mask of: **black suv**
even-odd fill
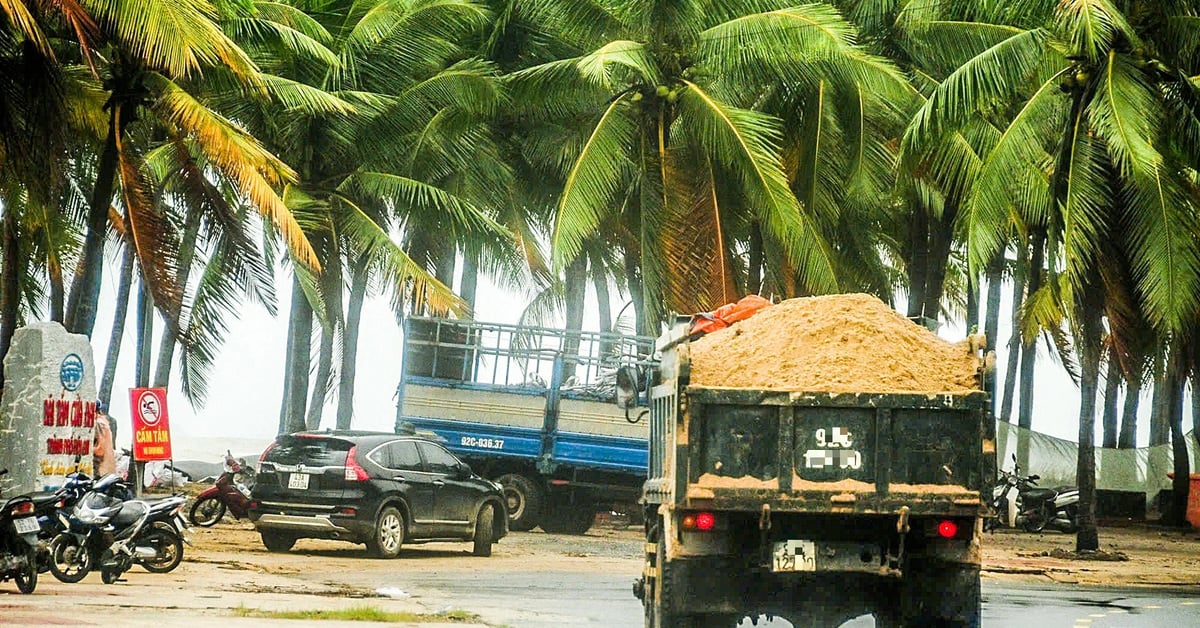
[[[365,544],[372,556],[395,558],[404,542],[463,540],[474,541],[473,554],[489,557],[492,544],[508,533],[508,518],[501,486],[473,474],[469,467],[438,443],[416,435],[355,431],[326,431],[282,435],[260,456],[260,471],[250,499],[249,514],[268,551],[288,551],[299,538],[336,539]]]

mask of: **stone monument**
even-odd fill
[[[62,484],[66,474],[78,468],[85,473],[92,473],[92,452],[97,392],[92,348],[87,335],[69,333],[58,322],[39,322],[16,330],[5,362],[5,385],[0,403],[0,467],[10,470],[0,483],[5,497],[31,491],[53,490]]]

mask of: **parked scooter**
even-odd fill
[[[217,523],[227,511],[237,519],[245,518],[250,501],[249,497],[255,478],[253,468],[246,464],[246,460],[236,460],[227,449],[222,473],[211,487],[197,495],[189,513],[189,518],[192,524],[198,526],[209,527]],[[238,476],[245,477],[244,482],[238,482]]]
[[[38,578],[37,557],[36,552],[39,527],[34,512],[35,508],[32,500],[27,496],[17,496],[6,501],[0,513],[0,581],[15,580],[19,591],[24,594],[32,593],[36,587]],[[0,476],[7,474],[8,469],[1,469]]]
[[[985,520],[984,525],[985,531],[992,531],[999,527],[1010,527],[1016,524],[1020,511],[1018,506],[1020,502],[1019,495],[1033,488],[1039,478],[1038,475],[1023,476],[1019,475],[1019,468],[1014,457],[1014,470],[1010,472],[1003,469],[999,470],[1000,476],[997,483],[993,488],[991,501],[992,515]]]
[[[1016,455],[1012,455],[1013,472],[1008,472],[1001,469],[999,481],[993,489],[992,507],[996,514],[985,522],[985,529],[991,530],[1010,521],[1027,531],[1037,533],[1049,528],[1071,533],[1078,529],[1078,489],[1074,487],[1060,487],[1049,489],[1037,487],[1038,475],[1021,476]],[[1010,505],[1015,506],[1016,515],[1010,518]]]
[[[51,492],[40,492],[28,494],[34,504],[36,516],[39,526],[37,549],[39,574],[49,571],[49,546],[55,537],[64,530],[64,519],[59,513],[70,513],[81,497],[93,488],[93,479],[85,473],[77,471],[67,475],[62,486]]]
[[[111,474],[96,481],[92,490],[82,497],[69,517],[64,516],[66,529],[53,540],[50,546],[50,572],[62,582],[79,582],[92,570],[99,570],[105,584],[115,583],[122,574],[138,563],[153,573],[166,573],[178,566],[183,558],[183,531],[186,526],[180,513],[186,501],[182,495],[152,501],[122,498],[109,490],[120,481],[117,475]]]

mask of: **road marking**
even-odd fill
[[[1163,607],[1159,605],[1147,605],[1142,607],[1142,608],[1147,609],[1160,609]]]
[[[1200,602],[1188,601],[1186,602],[1182,602],[1181,605],[1184,606],[1191,606],[1200,605]]]
[[[1109,611],[1108,612],[1109,615],[1120,614],[1125,614],[1130,612],[1126,610],[1117,608],[1119,609],[1113,609]]]
[[[1102,618],[1106,617],[1106,614],[1092,614],[1088,617],[1095,618]]]

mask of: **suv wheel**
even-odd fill
[[[489,504],[484,506],[479,513],[475,530],[473,553],[474,556],[485,557],[491,556],[495,533],[495,507]]]
[[[261,537],[264,545],[268,551],[279,553],[289,551],[295,544],[298,538],[284,533],[275,532],[261,531]]]
[[[368,551],[372,556],[382,558],[393,558],[398,555],[405,538],[405,521],[403,515],[394,507],[390,506],[383,509],[377,521],[374,536],[366,542]]]

